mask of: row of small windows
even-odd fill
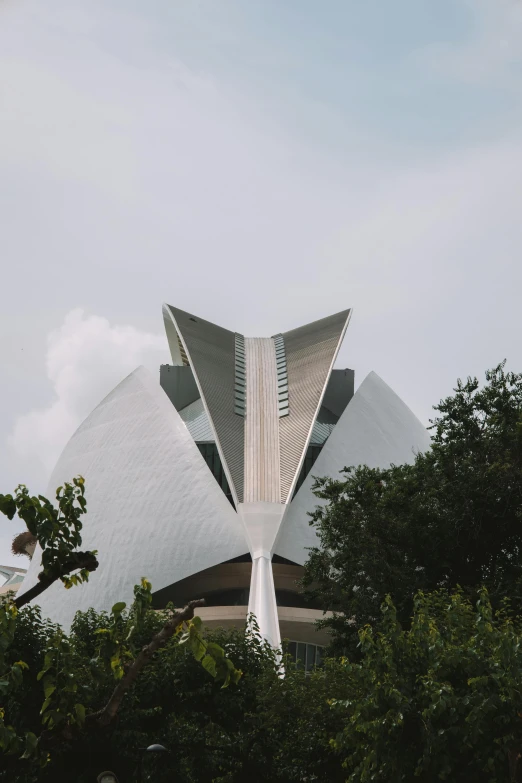
[[[243,335],[235,332],[235,373],[234,396],[234,410],[237,415],[246,416],[246,364],[245,339]],[[289,414],[288,378],[284,340],[282,334],[273,337],[275,351],[277,379],[278,416],[283,417]]]
[[[234,410],[236,414],[244,417],[246,413],[246,366],[245,343],[245,339],[243,335],[235,333],[235,375],[234,398]]]
[[[279,334],[272,338],[274,342],[276,360],[277,382],[278,406],[278,411],[279,417],[283,417],[289,414],[288,378],[285,347],[283,335]]]

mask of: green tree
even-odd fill
[[[458,783],[515,783],[521,779],[520,754],[522,747],[522,629],[507,605],[494,612],[484,589],[475,605],[459,591],[416,595],[412,620],[404,630],[390,599],[385,601],[375,625],[359,631],[360,656],[329,660],[309,677],[286,661],[286,677],[277,677],[272,651],[256,636],[233,630],[209,632],[206,640],[221,647],[245,673],[235,688],[215,689],[212,678],[202,676],[200,663],[173,637],[156,652],[126,695],[125,705],[114,722],[104,729],[75,732],[52,747],[50,763],[38,772],[37,783],[92,781],[102,768],[113,768],[125,783],[136,781],[138,749],[155,740],[167,746],[171,753],[146,767],[157,783],[177,780],[181,783],[290,783],[304,780],[317,783],[418,781],[429,783],[444,779]],[[97,660],[100,633],[111,624],[110,614],[91,611],[78,614],[67,639],[71,660],[69,665],[88,715],[107,699],[113,691],[113,676],[106,662]],[[26,607],[19,614],[12,650],[13,660],[23,643],[34,661],[41,666],[53,637],[53,626],[47,627],[32,607]],[[40,699],[36,670],[24,670],[25,700],[22,706],[20,690],[12,692],[8,705],[24,728],[38,732]],[[34,780],[29,762],[10,757],[3,778],[11,783],[28,783]],[[144,624],[134,640],[140,647],[165,624],[161,613],[147,612]]]
[[[384,595],[392,594],[400,621],[406,622],[411,614],[415,591],[460,586],[471,595],[482,585],[486,585],[496,606],[503,596],[510,595],[514,611],[521,611],[522,538],[522,375],[504,371],[504,363],[486,373],[486,383],[482,388],[475,377],[458,383],[454,394],[434,407],[439,414],[432,423],[433,439],[430,451],[417,455],[412,465],[393,466],[384,470],[347,466],[340,478],[322,478],[316,482],[315,491],[326,503],[310,515],[319,537],[319,546],[312,550],[305,568],[304,584],[315,589],[325,608],[334,611],[334,617],[323,622],[332,629],[337,649],[353,649],[360,625],[376,622]]]
[[[249,635],[237,629],[207,631],[205,640],[222,648],[244,674],[234,688],[216,688],[212,677],[206,676],[192,654],[174,637],[155,653],[127,693],[116,720],[106,727],[73,732],[52,745],[50,762],[38,772],[38,783],[64,782],[91,783],[102,769],[113,769],[124,783],[136,782],[139,749],[158,741],[170,750],[166,757],[146,759],[146,770],[157,783],[176,781],[183,783],[271,783],[309,780],[341,783],[345,778],[341,757],[330,748],[330,739],[343,728],[343,714],[331,710],[328,701],[348,695],[344,668],[333,660],[310,676],[286,660],[286,677],[278,677],[273,651],[254,630]],[[97,660],[101,630],[110,627],[110,613],[90,611],[77,614],[66,641],[69,653],[68,671],[74,675],[75,695],[89,715],[108,700],[114,688],[113,674],[106,662]],[[41,731],[42,681],[37,679],[56,629],[42,621],[39,611],[28,605],[19,613],[10,660],[27,644],[36,665],[23,672],[24,690],[13,691],[6,707],[19,735],[28,730],[36,734]],[[14,755],[7,757],[4,779],[12,783],[30,783],[34,768]],[[162,612],[146,612],[143,625],[134,640],[139,649],[164,626]]]
[[[387,598],[382,606],[382,618],[375,630],[368,626],[360,630],[361,660],[354,662],[346,659],[341,663],[350,692],[348,698],[331,701],[333,710],[343,716],[343,728],[332,740],[332,746],[343,758],[346,779],[349,783],[419,781],[425,783],[446,780],[458,783],[513,783],[522,780],[522,639],[520,622],[512,620],[505,608],[493,612],[487,591],[482,589],[475,607],[459,590],[449,595],[447,591],[416,595],[412,622],[405,631],[399,622],[391,599]]]
[[[82,733],[90,732],[98,736],[112,726],[124,701],[142,672],[159,651],[174,640],[177,645],[186,648],[211,677],[223,682],[223,687],[239,681],[241,674],[221,646],[203,637],[200,618],[194,616],[194,609],[205,602],[196,599],[179,611],[173,607],[151,624],[152,585],[144,577],[134,589],[134,601],[128,611],[124,602],[117,603],[103,617],[104,625],[96,628],[94,657],[79,666],[79,654],[74,643],[60,628],[43,622],[37,610],[24,614],[30,621],[19,624],[19,610],[59,579],[68,589],[88,578],[98,565],[95,552],[80,552],[82,516],[86,511],[84,478],[79,477],[57,489],[56,506],[43,496],[31,497],[23,485],[13,495],[0,495],[0,511],[11,519],[18,514],[40,546],[42,567],[37,583],[20,596],[6,595],[0,604],[0,752],[45,767],[57,746],[74,744]],[[30,669],[26,656],[31,660],[31,675],[39,684],[39,714],[43,728],[34,726],[34,711],[24,676]],[[17,627],[23,628],[28,645],[27,656],[23,648],[24,635],[16,634]],[[92,687],[98,681],[105,681],[105,690]],[[145,630],[154,631],[146,640],[142,635]],[[103,697],[99,702],[93,701],[93,693]],[[45,644],[42,663],[41,642]],[[36,674],[35,664],[41,667]]]
[[[139,748],[158,740],[170,749],[170,755],[159,760],[153,778],[163,783],[175,777],[185,783],[230,783],[302,780],[342,780],[341,764],[328,746],[335,720],[327,700],[342,693],[331,678],[318,674],[310,678],[287,663],[285,679],[279,677],[275,652],[261,639],[253,621],[249,634],[238,631],[219,631],[203,634],[199,618],[193,616],[197,600],[180,612],[171,607],[162,613],[151,610],[151,585],[144,579],[136,588],[132,607],[117,602],[110,612],[78,612],[69,634],[42,617],[39,608],[29,605],[26,594],[0,605],[0,622],[4,623],[0,680],[2,684],[2,761],[0,779],[13,783],[91,781],[102,768],[112,768],[126,781],[136,780]],[[23,486],[12,496],[0,496],[0,510],[12,517],[17,510],[34,531],[45,556],[38,586],[27,593],[36,597],[58,578],[70,589],[97,567],[96,552],[81,553],[81,518],[86,509],[83,480],[78,479],[58,492],[56,509],[44,498],[31,498]],[[215,689],[214,681],[221,680],[223,688]],[[236,687],[224,688],[230,680]]]

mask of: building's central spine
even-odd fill
[[[244,503],[261,502],[281,503],[280,480],[279,422],[276,358],[273,339],[269,338],[245,338],[247,384],[246,389],[247,400],[245,426],[245,466]]]

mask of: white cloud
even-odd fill
[[[112,388],[139,365],[144,364],[158,371],[160,363],[168,361],[165,336],[141,331],[129,325],[113,325],[105,318],[88,314],[79,308],[68,313],[60,327],[48,335],[46,363],[47,376],[53,388],[54,398],[49,405],[31,411],[17,418],[12,432],[8,439],[9,445],[18,458],[32,460],[36,458],[47,473],[51,470],[61,450],[78,425]]]

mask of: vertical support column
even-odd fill
[[[273,545],[280,527],[286,508],[284,504],[260,501],[249,503],[239,504],[238,511],[243,522],[252,557],[252,569],[248,612],[255,615],[262,636],[275,648],[280,647],[281,642],[271,558]]]
[[[267,640],[274,649],[281,648],[281,641],[274,584],[270,552],[262,552],[253,557],[249,604],[247,613],[255,615],[262,637]]]

